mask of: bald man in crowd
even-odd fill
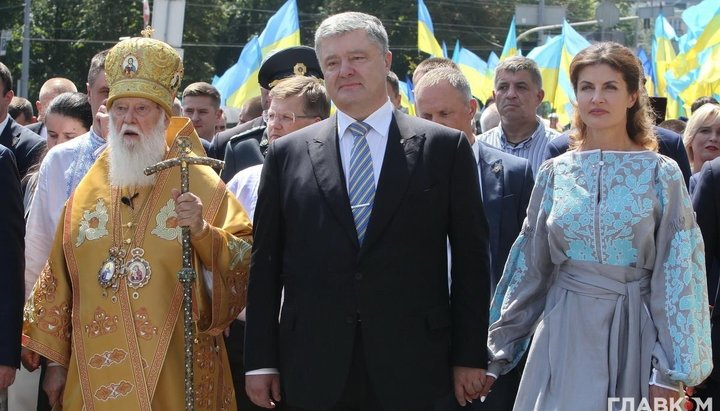
[[[41,87],[38,98],[35,104],[37,112],[37,122],[28,126],[28,128],[45,139],[47,139],[47,130],[44,124],[45,111],[51,101],[60,94],[67,92],[78,92],[76,85],[70,79],[59,77],[48,79]]]

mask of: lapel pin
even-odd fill
[[[496,174],[499,174],[502,170],[502,164],[500,160],[498,160],[498,161],[494,163],[492,167],[492,171]]]

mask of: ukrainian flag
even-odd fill
[[[637,52],[638,59],[639,59],[643,67],[644,74],[646,78],[646,82],[645,83],[647,92],[649,96],[655,96],[654,87],[655,79],[654,68],[652,62],[645,51],[644,48],[640,47]]]
[[[414,94],[413,96],[412,90],[413,88],[412,83],[407,76],[405,81],[398,80],[401,97],[401,106],[407,108],[407,113],[414,116],[416,114],[415,109]]]
[[[263,59],[272,51],[300,45],[300,38],[298,8],[295,0],[288,0],[269,20],[265,28],[259,37],[259,43],[262,50]]]
[[[432,21],[428,10],[423,0],[418,0],[418,49],[431,55],[437,57],[447,57],[443,54],[443,50],[434,35],[434,31]]]
[[[232,107],[241,107],[244,102],[250,98],[260,95],[260,88],[258,82],[258,72],[264,57],[274,50],[300,45],[300,40],[298,10],[296,0],[288,0],[269,20],[261,34],[250,39],[243,49],[237,63],[225,72],[217,82],[224,105]]]
[[[570,78],[569,69],[573,58],[582,50],[591,44],[576,31],[564,20],[562,32],[563,45],[558,75],[557,87],[555,91],[554,99],[551,103],[559,117],[559,124],[564,125],[570,123],[574,109],[575,93]]]
[[[685,52],[680,54],[668,64],[668,70],[665,74],[668,85],[668,93],[672,96],[677,95],[686,112],[696,98],[706,95],[714,95],[720,93],[718,82],[720,78],[720,2],[716,0],[706,0],[696,6],[688,16],[688,33],[699,33],[694,43]],[[694,22],[689,18],[693,16],[704,15],[696,18]],[[683,114],[683,108],[677,110],[677,114]],[[685,12],[682,19],[686,18]],[[691,27],[693,23],[697,24]]]
[[[527,57],[535,61],[539,68],[542,78],[544,94],[544,100],[554,105],[556,90],[558,87],[558,79],[563,50],[563,36],[559,35],[554,37],[549,38],[544,45],[536,47],[528,53]]]
[[[516,28],[515,17],[513,16],[510,27],[508,32],[500,59],[503,60],[508,57],[522,54],[518,50],[517,44],[516,33]]]
[[[487,76],[488,70],[487,63],[474,53],[467,49],[461,47],[458,40],[456,44],[453,61],[457,64],[461,71],[467,79],[470,85],[471,91],[473,96],[484,102],[492,95],[492,77]]]

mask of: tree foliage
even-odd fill
[[[31,100],[37,96],[39,88],[46,79],[56,76],[68,77],[84,90],[89,62],[94,54],[115,44],[120,37],[139,35],[142,28],[142,0],[31,0],[32,14],[29,94]],[[220,75],[236,61],[244,45],[251,36],[261,32],[270,16],[276,12],[285,0],[186,0],[183,45],[186,72],[182,87],[194,81],[212,81],[213,75]],[[337,12],[353,10],[374,14],[382,20],[388,31],[393,58],[393,70],[402,78],[427,56],[417,51],[417,0],[303,0],[298,1],[302,44],[312,45],[315,28],[326,17]],[[451,53],[457,38],[466,47],[485,59],[492,50],[500,54],[518,0],[425,0],[433,20],[436,38],[446,41]],[[0,29],[11,29],[13,34],[5,57],[0,58],[19,80],[21,69],[23,6],[24,0],[6,0],[0,8]],[[548,5],[566,5],[568,21],[593,19],[597,0],[545,0]],[[617,0],[623,16],[627,12],[632,0]],[[518,26],[518,33],[529,28]],[[632,25],[626,25],[625,30],[632,31]]]

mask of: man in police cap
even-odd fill
[[[210,155],[227,161],[221,175],[222,180],[227,182],[240,170],[263,162],[264,154],[268,144],[268,139],[266,131],[266,123],[261,117],[243,125],[244,130],[238,132],[238,127],[216,135],[211,145],[211,151]],[[296,75],[301,75],[322,78],[322,73],[314,49],[306,46],[296,46],[277,51],[264,61],[258,73],[258,80],[261,87],[261,97],[264,111],[268,108],[270,104],[268,93],[279,80]]]

